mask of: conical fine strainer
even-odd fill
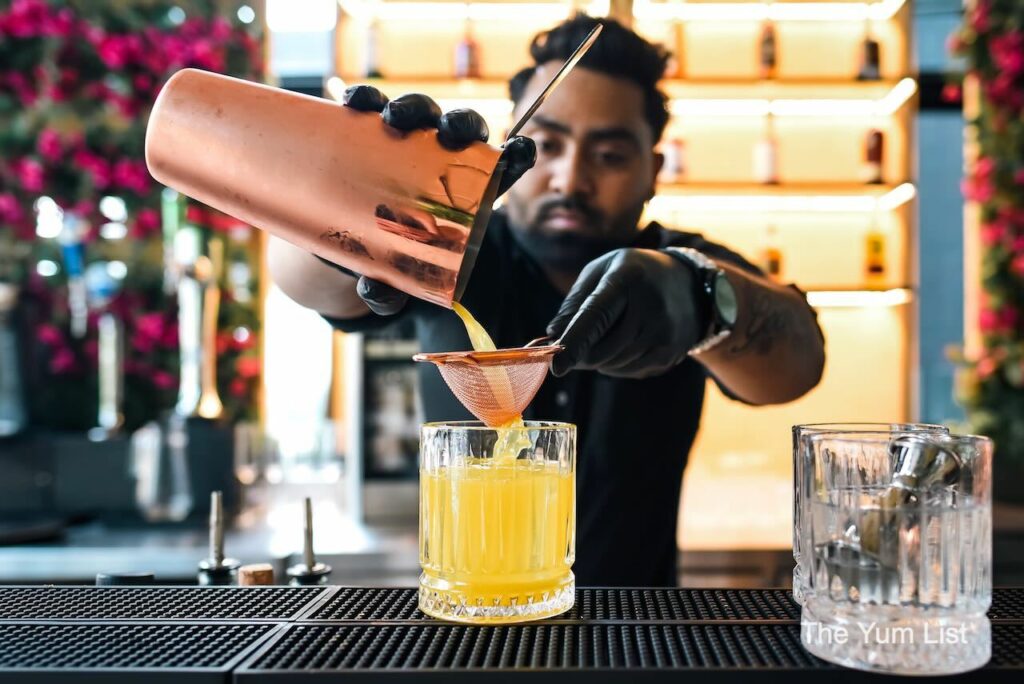
[[[518,418],[537,393],[547,373],[551,357],[565,348],[553,343],[540,346],[540,342],[549,342],[551,338],[540,338],[523,347],[490,351],[468,351],[416,354],[414,360],[434,363],[439,369],[443,379],[462,404],[474,415],[490,427],[505,425]]]

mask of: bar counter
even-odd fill
[[[339,587],[98,587],[0,586],[0,682],[344,682],[380,681],[425,682],[526,681],[535,682],[685,682],[758,680],[818,681],[879,679],[874,675],[833,666],[808,654],[800,645],[799,608],[787,590],[579,588],[574,609],[556,618],[508,626],[474,626],[436,621],[417,611],[414,589]],[[993,657],[985,668],[953,679],[977,681],[1020,681],[1024,671],[1024,588],[996,588],[991,609]]]

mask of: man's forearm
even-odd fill
[[[272,279],[284,293],[299,304],[328,316],[341,319],[356,318],[367,314],[370,310],[356,292],[356,279],[326,264],[312,254],[276,237],[270,236],[268,247],[268,266]]]
[[[816,319],[805,298],[796,290],[750,274],[728,264],[718,264],[725,270],[736,292],[738,304],[738,317],[731,335],[714,348],[699,355],[699,359],[719,381],[740,398],[754,404],[783,403],[798,398],[815,386],[821,378],[824,365],[824,344]]]

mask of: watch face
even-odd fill
[[[715,308],[722,324],[728,328],[732,328],[735,324],[738,314],[738,308],[735,290],[724,272],[719,272],[714,281],[714,296]]]

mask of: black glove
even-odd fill
[[[380,112],[385,123],[403,131],[425,128],[437,128],[438,141],[447,149],[458,150],[478,141],[486,142],[489,136],[488,126],[481,115],[470,109],[456,109],[444,114],[432,99],[423,94],[407,94],[390,101],[377,88],[366,85],[356,85],[345,89],[343,104],[359,111]],[[382,315],[392,315],[403,309],[409,295],[386,284],[342,269],[358,278],[357,293],[373,312]],[[516,136],[506,143],[501,157],[507,165],[500,181],[498,195],[502,194],[535,163],[536,149],[532,139]]]
[[[660,251],[644,249],[618,249],[590,262],[582,271],[546,332],[567,348],[552,358],[552,372],[560,377],[574,369],[594,369],[610,377],[642,378],[660,374],[686,359],[689,350],[702,339],[707,327],[707,314],[698,303],[695,271],[682,261]]]

